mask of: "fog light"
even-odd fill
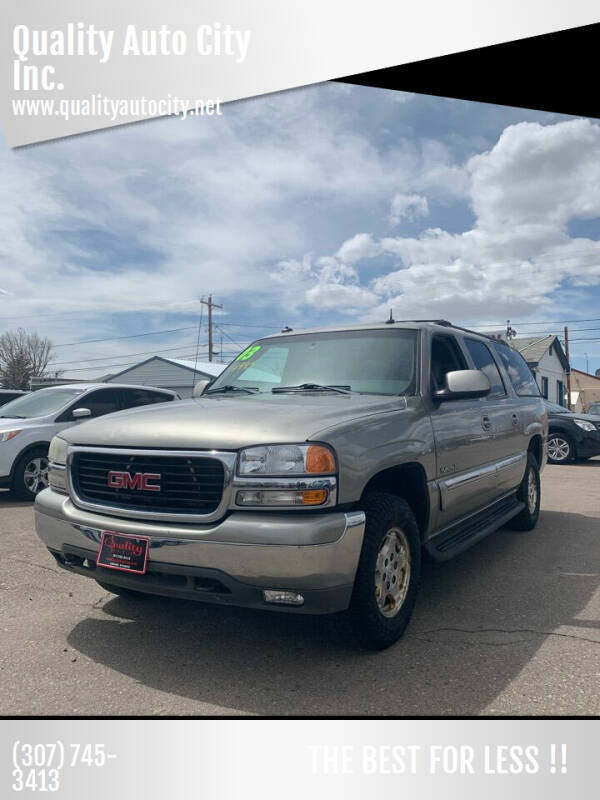
[[[265,602],[269,603],[286,605],[301,606],[304,604],[304,597],[300,594],[295,592],[279,590],[263,590],[263,595]]]
[[[310,506],[321,505],[327,500],[328,494],[328,489],[319,489],[317,490],[241,490],[237,492],[236,499],[236,504],[240,506]]]

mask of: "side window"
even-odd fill
[[[519,352],[507,345],[498,343],[494,345],[495,349],[509,376],[516,393],[519,396],[539,396],[540,392],[533,375],[526,362]]]
[[[76,404],[71,407],[70,412],[74,411],[77,408],[89,408],[91,412],[91,418],[97,417],[120,410],[119,396],[117,390],[113,389],[101,389],[90,393],[80,398]]]
[[[453,371],[462,370],[467,368],[464,358],[455,338],[451,336],[434,336],[432,341],[431,358],[431,373],[432,391],[436,391],[444,388],[446,381],[446,373]]]
[[[123,408],[126,409],[157,403],[167,402],[173,399],[172,396],[149,390],[135,389],[122,389]]]
[[[490,396],[502,396],[506,394],[504,383],[489,347],[484,342],[466,337],[465,342],[466,346],[472,358],[476,368],[482,371],[488,379],[491,387]]]
[[[544,399],[548,399],[549,395],[549,391],[548,378],[543,376],[542,375],[541,382],[541,392],[542,396]]]

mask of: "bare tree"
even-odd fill
[[[3,388],[22,389],[28,389],[31,377],[43,376],[50,360],[52,348],[52,344],[49,339],[41,337],[36,333],[28,333],[21,328],[15,332],[6,332],[0,336],[0,384]]]

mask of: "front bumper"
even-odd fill
[[[363,512],[298,513],[234,512],[220,522],[208,525],[157,524],[84,511],[75,506],[69,497],[47,488],[36,497],[35,516],[37,533],[62,567],[107,583],[146,592],[216,603],[304,613],[329,613],[344,610],[349,604],[364,533],[365,517]],[[140,576],[96,567],[95,562],[101,536],[104,530],[149,537],[150,552],[147,574]],[[278,589],[299,592],[305,597],[303,606],[270,605],[264,602],[262,589]]]

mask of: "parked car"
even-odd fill
[[[548,453],[548,461],[553,464],[563,464],[573,460],[586,460],[600,454],[600,415],[572,412],[560,405],[545,401],[545,405],[549,416]]]
[[[7,389],[0,389],[0,407],[4,406],[7,403],[23,395],[27,394],[27,392],[19,390]]]
[[[600,416],[600,402],[596,403],[593,403],[589,405],[586,411],[587,415],[588,414],[599,416]]]
[[[144,405],[171,401],[180,397],[174,392],[146,386],[91,384],[69,384],[39,390],[13,400],[0,408],[0,487],[12,489],[15,495],[23,499],[34,499],[36,494],[47,486],[48,450],[50,442],[55,434],[86,419],[98,417],[109,413]]]
[[[507,523],[524,531],[536,526],[540,502],[540,470],[544,467],[547,417],[535,380],[521,355],[504,343],[444,322],[409,322],[285,333],[261,339],[242,352],[200,397],[176,404],[130,411],[68,429],[53,439],[50,450],[49,488],[38,495],[35,510],[37,532],[61,568],[93,578],[108,591],[135,597],[148,593],[216,603],[312,614],[345,611],[359,639],[369,648],[386,648],[401,636],[411,615],[419,583],[423,547],[434,560],[445,561]]]

